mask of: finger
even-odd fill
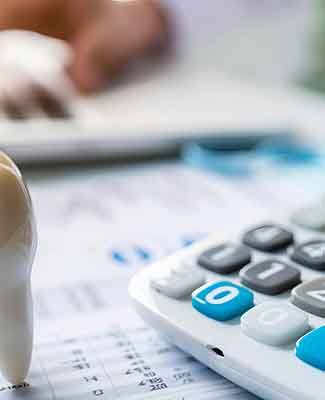
[[[45,114],[47,117],[54,119],[66,119],[71,117],[68,107],[63,101],[63,100],[58,97],[52,92],[40,84],[34,83],[32,87],[32,94],[34,98],[34,101]]]
[[[109,12],[110,21],[110,25],[102,24],[107,28],[101,33],[103,34],[102,43],[104,43],[107,34],[109,38],[113,34],[117,43],[114,50],[118,53],[121,48],[123,53],[128,53],[129,56],[139,56],[150,50],[163,46],[166,42],[169,30],[169,19],[167,16],[167,12],[156,0],[131,0],[127,1],[112,1]],[[105,51],[105,48],[100,49]]]
[[[73,81],[81,91],[88,92],[102,89],[106,82],[118,75],[129,62],[148,53],[152,49],[163,46],[167,39],[168,25],[167,18],[155,2],[147,0],[112,2],[105,15],[101,16],[98,22],[90,26],[86,30],[81,32],[72,43],[75,52],[75,56],[67,71]]]
[[[22,120],[27,119],[28,115],[28,113],[26,109],[22,104],[18,104],[15,100],[11,98],[6,94],[2,94],[0,101],[0,107],[4,114],[4,116],[11,120]]]
[[[0,108],[1,110],[7,118],[15,120],[24,119],[28,118],[35,110],[33,106],[32,86],[33,82],[28,74],[20,68],[14,67],[9,69],[8,67],[1,67],[1,78],[0,85],[1,89],[0,96]]]
[[[30,81],[28,86],[24,86],[20,91],[13,87],[11,91],[7,90],[3,90],[0,96],[0,109],[8,119],[15,120],[22,120],[35,117],[47,116],[48,118],[55,119],[66,119],[72,117],[67,104],[52,91],[37,83]]]

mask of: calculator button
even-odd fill
[[[151,276],[150,282],[152,287],[156,290],[164,294],[169,297],[176,298],[180,298],[188,295],[192,293],[194,289],[199,287],[204,284],[205,280],[204,273],[196,266],[189,263],[185,263],[167,269],[162,271],[156,272]]]
[[[298,340],[296,347],[296,356],[301,360],[308,364],[321,370],[325,371],[325,326],[315,329],[308,333]]]
[[[284,292],[300,283],[301,279],[300,278],[301,274],[299,270],[281,261],[275,259],[271,259],[256,264],[247,266],[240,271],[241,282],[246,286],[259,292],[271,295],[278,294]]]
[[[314,240],[299,245],[294,249],[291,255],[291,259],[296,262],[310,268],[318,270],[325,270],[325,241],[321,240]]]
[[[320,278],[301,284],[293,289],[291,293],[291,302],[298,307],[310,313],[321,317],[325,317],[325,278]]]
[[[215,272],[222,273],[229,273],[237,271],[242,267],[248,264],[251,260],[251,255],[249,249],[242,245],[237,245],[229,243],[225,243],[227,244],[222,244],[206,251],[201,254],[198,259],[198,263],[202,266],[206,268]]]
[[[319,203],[305,208],[300,209],[294,212],[291,216],[292,222],[305,228],[322,231],[325,229],[325,211],[324,202],[325,198],[323,197]]]
[[[216,320],[225,321],[232,319],[241,315],[254,305],[254,298],[253,293],[249,290],[233,283],[228,281],[223,281],[219,282],[209,283],[195,290],[192,294],[192,306],[201,313]]]
[[[273,251],[282,249],[292,244],[294,239],[293,234],[289,231],[279,226],[271,224],[266,224],[254,228],[245,233],[243,237],[243,243],[249,246],[258,250],[265,251]]]
[[[309,329],[308,318],[306,314],[292,306],[287,304],[281,304],[273,302],[266,302],[256,306],[244,314],[241,318],[241,329],[246,335],[260,342],[270,345],[279,346],[293,341],[305,334]]]

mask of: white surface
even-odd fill
[[[299,110],[304,109],[305,99],[280,90],[270,89],[228,78],[216,73],[215,68],[216,61],[212,59],[206,60],[206,55],[199,52],[174,64],[162,66],[146,76],[142,76],[132,80],[118,89],[87,102],[83,101],[75,103],[77,118],[67,121],[51,122],[43,119],[12,123],[3,120],[0,125],[0,145],[18,159],[28,159],[28,152],[38,160],[60,156],[59,159],[69,159],[120,154],[149,152],[159,149],[174,149],[187,139],[210,135],[215,136],[220,131],[235,130],[242,134],[242,130],[267,131],[289,129],[299,127],[302,116]],[[313,99],[309,104],[313,112],[319,112],[319,108]]]

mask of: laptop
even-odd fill
[[[287,85],[288,78],[299,74],[297,58],[289,56],[299,54],[300,39],[305,31],[306,13],[308,9],[305,1],[272,1],[272,6],[267,2],[251,2],[243,0],[219,1],[207,0],[204,8],[194,0],[179,3],[174,0],[165,0],[177,23],[176,56],[163,62],[138,68],[101,94],[90,98],[83,98],[74,93],[70,86],[58,78],[59,64],[67,55],[67,49],[60,43],[30,33],[14,32],[5,32],[0,35],[1,64],[7,65],[15,64],[25,69],[39,81],[62,93],[68,98],[71,118],[51,120],[40,115],[27,121],[10,121],[3,117],[0,122],[0,147],[10,153],[18,162],[31,163],[67,161],[163,154],[177,150],[184,142],[204,137],[228,135],[245,136],[251,131],[255,134],[281,133],[285,129],[315,132],[315,121],[320,120],[323,113],[323,99]],[[286,55],[288,59],[294,58],[296,62],[277,70],[275,61],[270,65],[270,53],[272,59]],[[258,76],[257,71],[263,71],[266,76]],[[269,53],[262,49],[268,47]]]

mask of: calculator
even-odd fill
[[[178,252],[138,272],[130,282],[129,292],[137,310],[143,318],[162,333],[170,341],[221,375],[264,399],[275,400],[325,400],[325,235],[320,233],[294,226],[271,221],[244,228],[235,235],[213,235]]]

